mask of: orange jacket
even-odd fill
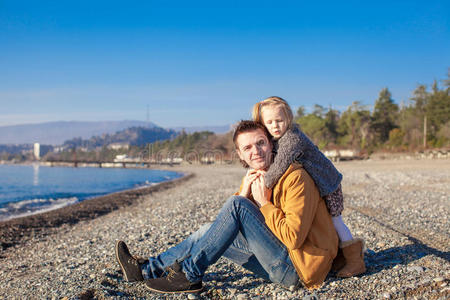
[[[287,247],[290,257],[303,284],[308,288],[317,288],[321,286],[331,268],[332,262],[337,253],[338,247],[338,237],[324,201],[320,196],[319,192],[313,180],[300,164],[294,163],[288,169],[273,188],[272,197],[272,203],[267,204],[260,208],[267,225],[278,239]]]

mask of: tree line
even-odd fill
[[[375,102],[372,110],[357,101],[353,102],[346,110],[341,113],[333,108],[326,108],[320,105],[315,105],[313,111],[306,115],[304,106],[299,107],[296,113],[295,122],[299,124],[301,128],[321,149],[342,148],[350,148],[364,152],[370,153],[377,150],[406,151],[415,151],[425,148],[437,148],[450,146],[450,69],[447,77],[443,82],[443,88],[439,87],[438,81],[434,81],[430,88],[424,84],[419,84],[413,92],[411,98],[400,106],[393,100],[392,95],[388,88],[383,88]]]

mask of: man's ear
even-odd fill
[[[237,149],[235,150],[241,160],[245,160],[244,159],[239,149]]]

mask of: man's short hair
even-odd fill
[[[271,136],[266,127],[260,123],[250,120],[243,120],[238,123],[238,124],[234,131],[233,137],[233,141],[236,148],[237,149],[239,149],[239,146],[237,144],[237,137],[242,133],[247,132],[254,131],[258,129],[261,129],[267,137],[269,141],[271,140]]]

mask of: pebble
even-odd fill
[[[192,300],[197,299],[198,299],[198,298],[197,294],[191,293],[189,293],[187,297],[187,298]]]
[[[424,270],[424,268],[420,266],[408,266],[407,269],[408,272],[412,272],[414,271],[420,273],[422,273]]]

